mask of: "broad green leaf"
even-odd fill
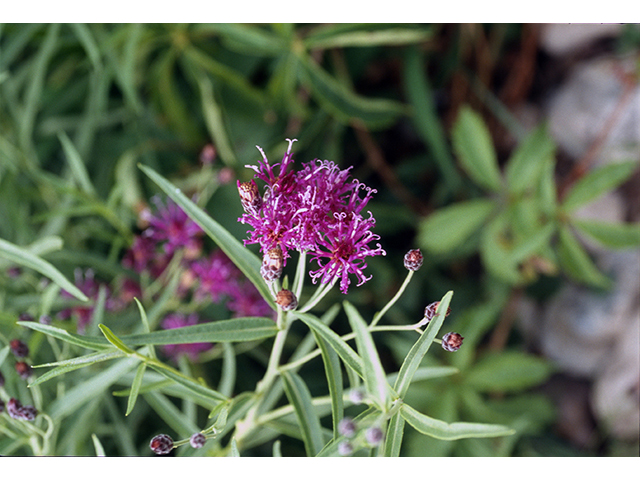
[[[474,387],[477,391],[490,392],[503,392],[507,393],[521,391],[539,384],[548,379],[554,369],[549,362],[541,358],[523,352],[506,350],[499,353],[490,353],[480,358],[465,375],[465,383]]]
[[[578,207],[591,201],[605,193],[614,189],[624,182],[638,167],[638,161],[630,161],[626,162],[616,163],[606,165],[592,170],[574,184],[567,194],[562,203],[561,209],[566,212],[570,212],[574,210]]]
[[[302,79],[323,108],[330,112],[340,121],[347,124],[360,122],[370,128],[380,128],[394,123],[400,115],[404,114],[406,109],[404,105],[391,100],[366,98],[358,95],[337,80],[320,67],[308,55],[302,55],[300,60]]]
[[[434,253],[442,253],[454,250],[462,245],[487,219],[496,207],[496,203],[492,200],[484,198],[461,202],[439,209],[419,223],[418,241],[420,246]]]
[[[404,398],[415,375],[425,355],[429,349],[442,325],[452,297],[453,292],[449,290],[442,298],[436,310],[436,313],[422,334],[410,350],[403,362],[397,376],[394,386],[394,390],[400,398]]]
[[[50,263],[18,246],[4,240],[0,238],[0,256],[8,259],[17,264],[37,271],[50,279],[73,296],[82,301],[88,301],[88,298],[60,272]]]
[[[556,224],[551,222],[546,225],[539,228],[528,237],[514,245],[510,255],[511,259],[515,262],[521,262],[533,255],[540,252],[544,247],[550,244],[552,236],[556,231]]]
[[[374,400],[381,410],[385,411],[389,408],[391,401],[389,386],[386,380],[386,374],[383,368],[374,342],[371,334],[368,330],[366,324],[360,314],[354,306],[348,302],[344,302],[344,308],[349,320],[350,325],[356,336],[356,342],[358,353],[363,361],[363,370],[365,387],[367,391]]]
[[[512,285],[518,285],[523,282],[523,278],[518,268],[518,263],[512,254],[513,248],[506,230],[508,227],[506,212],[503,212],[487,225],[482,232],[480,246],[480,252],[484,265],[491,274],[502,281]]]
[[[518,147],[509,159],[505,169],[505,176],[509,192],[515,195],[521,194],[528,188],[535,189],[542,173],[548,161],[548,158],[553,156],[555,148],[554,142],[548,133],[546,127],[543,125],[534,130]]]
[[[557,248],[559,261],[564,270],[576,281],[586,283],[593,286],[601,288],[608,288],[611,284],[611,280],[601,273],[594,264],[585,250],[571,232],[567,226],[563,226],[560,230],[558,246]]]
[[[140,165],[141,170],[146,174],[174,201],[182,208],[189,217],[197,223],[256,287],[268,304],[275,310],[275,303],[271,293],[268,288],[260,273],[261,260],[259,259],[239,241],[188,198],[178,189],[163,177],[147,166]]]
[[[385,437],[385,449],[384,451],[385,457],[399,457],[404,433],[405,420],[404,419],[399,412],[391,417]]]
[[[422,53],[418,47],[414,47],[407,50],[405,55],[404,84],[412,109],[412,118],[418,134],[422,137],[432,154],[447,186],[450,191],[457,192],[463,183],[455,166],[454,160],[450,150],[444,128],[438,114],[434,99],[434,93],[426,73],[426,68],[422,60]]]
[[[449,423],[436,419],[432,418],[417,411],[408,405],[404,403],[400,409],[400,413],[404,419],[408,423],[418,431],[425,435],[444,440],[456,440],[464,438],[472,438],[495,437],[509,435],[513,435],[515,431],[505,426],[489,424],[460,422]]]
[[[626,248],[637,247],[640,243],[640,223],[612,223],[590,220],[574,219],[570,222],[579,230],[608,248]]]
[[[296,416],[301,430],[306,452],[308,456],[314,456],[321,451],[324,445],[322,434],[322,430],[318,416],[312,403],[312,398],[306,385],[300,376],[292,372],[282,372],[282,378],[284,383],[285,391],[290,403],[294,408]]]
[[[343,340],[332,330],[314,316],[309,314],[295,311],[291,313],[304,322],[310,328],[327,341],[328,344],[333,348],[343,361],[347,365],[361,377],[363,377],[363,361],[361,357]]]
[[[314,330],[311,330],[314,336],[317,344],[321,351],[331,400],[332,416],[334,438],[338,437],[338,425],[344,415],[343,388],[343,383],[342,372],[339,358],[333,349],[329,347],[326,341]]]
[[[362,25],[358,24],[352,25],[335,24],[318,27],[303,39],[303,43],[309,49],[320,49],[385,45],[403,45],[424,42],[432,36],[431,30],[426,28],[413,28],[401,26],[391,26],[383,24],[371,25]]]
[[[127,416],[132,412],[136,402],[138,396],[140,392],[140,389],[146,368],[146,364],[141,362],[138,366],[131,388],[128,400],[127,407],[125,414]]]
[[[555,216],[557,209],[557,189],[555,175],[555,166],[556,164],[555,157],[551,156],[546,159],[546,160],[540,176],[540,179],[536,196],[540,210],[547,218],[551,218]]]
[[[452,130],[452,140],[453,148],[463,168],[477,184],[494,192],[499,192],[502,187],[501,177],[491,136],[487,127],[480,115],[467,106],[462,106]]]

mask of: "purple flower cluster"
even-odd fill
[[[302,169],[296,172],[289,168],[293,163],[292,145],[295,140],[288,140],[289,146],[281,162],[271,165],[262,149],[257,147],[263,157],[257,166],[247,166],[256,172],[253,181],[242,183],[238,182],[238,188],[245,213],[238,221],[253,227],[244,245],[259,243],[264,255],[277,247],[281,248],[285,264],[291,250],[308,253],[313,261],[317,262],[319,268],[309,273],[315,284],[319,278],[324,285],[340,278],[340,290],[346,294],[350,283],[349,274],[355,275],[359,286],[370,279],[363,272],[367,265],[365,257],[387,254],[378,243],[374,249],[368,245],[381,237],[371,232],[376,223],[370,212],[366,217],[361,214],[375,191],[355,179],[350,180],[349,169],[341,170],[334,162],[317,160],[303,164]],[[262,180],[266,184],[264,196],[260,196],[255,179]]]

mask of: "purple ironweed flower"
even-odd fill
[[[67,319],[73,316],[77,318],[77,328],[78,332],[83,333],[85,328],[89,323],[92,317],[94,308],[94,304],[98,297],[101,284],[96,280],[92,269],[88,269],[83,273],[81,269],[76,269],[74,273],[75,277],[75,285],[90,299],[91,303],[89,306],[76,306],[63,310],[58,313],[58,317],[62,319]],[[120,306],[118,302],[111,297],[109,288],[105,284],[106,292],[105,309],[111,311],[115,310]],[[65,290],[61,290],[61,296],[68,298],[75,298]]]
[[[18,339],[14,339],[10,341],[10,350],[16,357],[21,358],[27,357],[29,354],[29,348],[25,343]]]
[[[248,281],[238,281],[235,285],[233,289],[229,292],[230,298],[225,307],[233,313],[233,317],[263,317],[274,318],[275,313],[261,295],[252,283]]]
[[[140,214],[141,219],[146,222],[148,226],[143,233],[143,236],[150,238],[157,243],[163,242],[164,251],[169,255],[173,254],[176,250],[184,248],[185,252],[185,258],[191,259],[195,258],[199,255],[201,248],[201,241],[198,237],[204,233],[200,226],[190,219],[184,211],[172,200],[168,198],[164,206],[159,197],[153,197],[152,200],[156,207],[156,213],[153,215],[149,209],[144,209]]]
[[[26,380],[27,379],[32,375],[33,371],[31,366],[25,362],[24,361],[20,361],[15,363],[15,369],[18,374],[21,378]]]
[[[352,213],[335,213],[337,223],[330,226],[331,232],[318,243],[324,250],[319,249],[311,252],[312,259],[317,261],[320,268],[309,272],[315,283],[320,278],[323,284],[330,283],[333,279],[340,278],[340,290],[346,294],[350,283],[349,274],[354,274],[358,279],[357,287],[369,280],[372,276],[366,277],[363,272],[367,265],[364,258],[368,256],[387,254],[378,243],[374,250],[367,245],[372,241],[381,238],[369,230],[376,224],[372,216],[367,219]]]
[[[10,398],[6,406],[9,416],[14,419],[31,421],[34,420],[38,413],[34,406],[28,405],[23,406],[20,401],[15,398]]]
[[[123,266],[131,269],[138,273],[148,270],[153,278],[157,278],[164,270],[169,262],[171,256],[167,254],[160,254],[156,252],[157,241],[149,236],[141,235],[135,237],[131,247],[125,254],[122,260]]]
[[[165,354],[175,360],[181,355],[186,355],[194,362],[200,353],[213,347],[211,343],[191,343],[189,344],[172,344],[162,346],[162,350]],[[171,329],[198,324],[198,316],[195,312],[188,315],[178,313],[174,313],[166,316],[160,325],[164,329]]]
[[[194,297],[197,301],[201,301],[209,297],[215,303],[219,302],[224,295],[230,295],[232,291],[236,286],[240,272],[230,259],[226,256],[222,250],[217,250],[208,257],[192,262],[190,268],[195,278],[197,278],[198,282],[194,292]]]
[[[380,237],[370,231],[376,223],[370,213],[368,219],[362,218],[362,212],[375,191],[356,180],[349,181],[350,168],[342,170],[333,162],[316,160],[304,164],[299,172],[286,171],[293,162],[292,145],[295,140],[288,140],[289,146],[281,162],[271,166],[262,150],[258,147],[263,159],[257,166],[246,166],[256,171],[255,178],[266,182],[265,192],[259,207],[246,209],[239,221],[253,227],[245,244],[259,243],[264,254],[278,247],[283,251],[283,266],[289,256],[288,250],[310,253],[312,259],[318,261],[320,269],[309,273],[315,282],[319,277],[324,285],[340,278],[340,290],[346,294],[350,281],[347,275],[355,273],[360,285],[370,279],[361,272],[367,266],[363,259],[368,256],[386,254],[379,244],[373,249],[367,245]],[[243,206],[248,202],[243,198]],[[242,185],[255,184],[248,182]]]

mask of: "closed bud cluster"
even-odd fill
[[[344,456],[348,456],[352,454],[353,452],[353,447],[350,442],[346,441],[344,441],[339,443],[337,448],[338,452],[339,455]]]
[[[442,341],[442,346],[446,351],[453,352],[457,351],[461,346],[463,341],[463,337],[459,334],[454,332],[449,332],[443,336]]]
[[[19,314],[19,321],[27,322],[28,321],[34,321],[34,317],[28,313],[26,312]]]
[[[27,345],[19,339],[14,339],[10,341],[10,348],[12,353],[18,358],[22,358],[27,357],[29,353],[29,349]]]
[[[16,371],[21,378],[27,380],[32,373],[32,368],[25,362],[21,361],[16,363],[15,366]]]
[[[206,441],[206,439],[205,435],[199,432],[193,434],[190,438],[190,445],[194,448],[198,449],[203,447]]]
[[[350,401],[354,404],[357,405],[363,403],[365,399],[365,395],[363,391],[359,389],[355,389],[350,391],[348,396]]]
[[[159,434],[152,438],[150,442],[150,448],[155,454],[160,455],[166,455],[170,453],[173,448],[173,439],[169,435],[163,434]]]
[[[437,308],[441,302],[437,301],[428,305],[425,309],[424,314],[424,318],[423,322],[424,324],[428,324],[435,315],[436,313]],[[445,317],[446,316],[448,316],[451,312],[450,306],[447,310]]]
[[[258,187],[254,180],[242,183],[237,180],[237,186],[242,206],[246,213],[257,215],[257,214],[262,206],[262,199],[260,195]]]
[[[282,275],[283,267],[283,261],[284,261],[282,249],[277,245],[275,248],[268,250],[266,254],[263,256],[263,260],[260,272],[265,281],[271,282],[277,279]]]
[[[380,444],[384,438],[384,434],[382,430],[376,426],[368,428],[365,432],[365,438],[368,443],[372,446],[376,446]]]
[[[298,307],[298,301],[294,293],[289,290],[283,289],[277,293],[275,301],[284,311],[293,310]]]
[[[33,421],[36,417],[38,412],[33,405],[27,405],[23,406],[20,401],[12,397],[7,404],[6,408],[8,413],[11,418],[18,420],[22,420]]]
[[[349,438],[352,438],[355,434],[357,430],[357,427],[354,421],[350,417],[345,417],[339,422],[338,426],[338,430],[339,434]]]
[[[413,249],[405,254],[404,259],[404,267],[411,271],[416,271],[422,266],[423,262],[423,256],[419,249]]]
[[[44,314],[39,317],[39,322],[40,324],[49,325],[51,324],[51,316],[47,314]]]

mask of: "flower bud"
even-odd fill
[[[349,392],[349,393],[348,397],[351,402],[356,405],[363,403],[365,399],[365,395],[363,391],[359,389],[354,389]]]
[[[449,332],[443,336],[442,341],[442,346],[446,351],[453,352],[457,351],[461,346],[463,341],[463,337],[459,334],[454,332]]]
[[[419,249],[413,249],[405,254],[404,259],[404,267],[411,271],[416,271],[422,266],[423,262],[423,256]]]
[[[190,445],[194,448],[202,448],[206,442],[206,438],[204,434],[203,434],[199,432],[193,434],[190,438]]]
[[[16,371],[21,378],[26,380],[30,377],[32,373],[32,369],[26,362],[20,361],[15,364],[15,367]]]
[[[47,314],[44,314],[39,317],[39,322],[40,324],[49,325],[51,324],[51,316]]]
[[[1,398],[0,400],[0,413],[4,412],[5,408],[5,403]]]
[[[353,448],[350,442],[346,441],[344,441],[339,443],[337,448],[338,452],[339,455],[344,456],[348,456],[352,454],[353,452]]]
[[[271,282],[277,279],[282,275],[283,267],[283,252],[279,245],[267,251],[263,257],[262,265],[260,271],[261,275],[267,282]]]
[[[425,309],[424,314],[424,318],[422,322],[424,324],[428,324],[435,315],[436,313],[437,308],[441,302],[437,301],[428,305]],[[448,308],[445,316],[448,316],[451,312],[451,310],[449,306]]]
[[[38,413],[34,406],[30,405],[23,406],[20,401],[15,398],[10,398],[10,399],[7,405],[7,411],[10,417],[17,420],[22,420],[33,421],[36,417]]]
[[[10,348],[12,353],[18,358],[22,358],[27,357],[29,353],[29,349],[27,345],[19,339],[14,339],[10,341]]]
[[[349,438],[352,438],[355,434],[357,430],[357,427],[354,421],[350,417],[345,417],[339,422],[338,426],[338,430],[339,434]]]
[[[237,180],[237,186],[242,206],[246,213],[256,215],[262,206],[262,199],[259,193],[258,187],[253,179],[251,181],[242,183]]]
[[[152,438],[150,442],[150,448],[155,454],[160,455],[166,455],[170,453],[173,448],[173,439],[169,435],[163,434],[159,434]]]
[[[368,428],[365,432],[365,438],[368,443],[372,446],[376,446],[380,444],[384,437],[384,433],[379,427],[375,426]]]
[[[298,301],[294,293],[289,290],[283,289],[277,293],[275,301],[284,311],[293,310],[298,307]]]
[[[28,321],[34,321],[34,317],[28,313],[26,312],[19,314],[19,321],[27,322]]]
[[[34,406],[30,405],[27,405],[22,407],[20,411],[21,420],[34,421],[37,415],[37,410]]]
[[[212,164],[215,160],[216,156],[216,151],[215,147],[211,144],[207,144],[202,150],[199,157],[200,161],[203,165],[208,165]]]

